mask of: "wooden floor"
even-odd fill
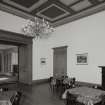
[[[26,90],[28,91],[25,91],[26,95],[25,94],[26,98],[25,96],[22,102],[21,100],[21,105],[65,105],[63,100],[61,100],[58,93],[52,93],[49,87],[49,84],[47,83],[43,84],[39,84],[34,86],[33,85],[30,92],[30,88],[29,86]]]
[[[65,105],[65,104],[64,100],[60,99],[59,94],[60,93],[55,93],[57,92],[53,93],[51,91],[48,83],[44,83],[42,84],[38,84],[33,86],[29,86],[21,84],[17,85],[18,84],[14,85],[12,84],[6,85],[11,89],[19,90],[23,92],[23,95],[21,99],[20,105]]]

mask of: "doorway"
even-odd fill
[[[0,44],[10,45],[17,46],[18,46],[18,68],[15,64],[14,66],[15,72],[17,68],[18,70],[19,75],[18,79],[19,77],[18,81],[25,84],[32,84],[32,40],[33,38],[29,36],[27,36],[20,34],[7,31],[1,30],[0,31]],[[10,55],[7,56],[10,57]]]
[[[59,47],[53,48],[54,52],[53,53],[53,76],[59,76],[60,77],[64,75],[67,75],[67,46],[61,46],[63,47]]]
[[[8,78],[4,81],[6,82],[7,79],[7,82],[14,82],[18,81],[19,77],[18,79],[19,75],[18,70],[18,46],[4,44],[0,44],[0,79],[3,78]]]

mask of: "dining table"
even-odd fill
[[[77,101],[86,105],[93,105],[99,102],[101,102],[102,98],[102,96],[105,96],[105,91],[103,90],[93,88],[89,87],[88,87],[82,86],[84,87],[77,87],[70,89],[65,90],[65,91],[62,96],[62,99],[66,99],[67,97],[67,92],[71,93],[72,94],[77,96],[77,100],[76,98]]]
[[[16,91],[0,91],[0,105],[12,105],[12,104],[10,100],[13,95],[16,95]]]

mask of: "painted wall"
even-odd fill
[[[52,48],[60,46],[64,46],[66,45],[68,46],[67,57],[68,55],[67,62],[67,71],[69,76],[75,76],[77,80],[86,82],[90,82],[97,83],[101,84],[101,71],[99,67],[98,69],[98,66],[103,65],[105,65],[105,30],[105,11],[104,11],[94,15],[86,17],[71,23],[58,27],[54,33],[47,39],[43,39],[33,40],[33,80],[47,78],[52,75],[53,71],[53,52]],[[0,11],[0,29],[3,29],[15,32],[21,33],[21,28],[25,22],[26,20],[16,16]],[[88,53],[88,57],[89,61],[88,60],[88,65],[76,65],[76,54],[80,54],[83,53]],[[40,62],[40,58],[46,58],[46,64],[44,65],[43,66]]]
[[[22,33],[22,30],[21,30],[26,21],[26,20],[20,17],[16,16],[12,14],[7,13],[2,11],[0,11],[0,29],[1,29],[14,32],[18,33]]]
[[[50,46],[47,39],[37,39],[33,41],[33,80],[47,78],[51,76],[52,74],[52,65],[53,67],[52,63],[53,59],[52,61],[52,52],[51,47],[48,46]],[[41,64],[41,58],[45,58],[45,64]]]
[[[35,70],[33,69],[33,79],[37,79],[46,78],[52,75],[53,69],[53,52],[52,48],[60,46],[64,46],[66,45],[68,46],[67,57],[68,55],[67,62],[67,71],[69,76],[72,77],[76,77],[76,79],[80,81],[94,83],[101,84],[101,69],[97,67],[103,65],[105,66],[105,11],[98,13],[91,16],[86,17],[71,23],[61,26],[56,29],[56,32],[53,33],[49,39],[41,39],[37,41],[37,44],[38,50],[36,50],[34,47],[34,55],[36,51],[38,51],[37,52],[34,58],[35,58],[37,57],[37,61],[34,59],[34,63],[33,68],[34,68],[35,68],[35,62],[36,62],[38,63]],[[76,62],[76,54],[81,54],[84,53],[88,53],[88,65],[77,65]],[[47,61],[46,65],[40,65],[40,57],[44,57],[47,58],[48,63]],[[35,47],[35,42],[34,45]]]

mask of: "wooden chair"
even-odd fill
[[[71,86],[72,88],[75,87],[75,80],[77,79],[73,78],[71,80]]]
[[[77,97],[72,94],[71,95],[68,91],[67,93],[66,96],[67,94],[66,99],[66,105],[74,105],[78,102],[76,102]]]
[[[3,91],[8,91],[8,88],[3,88],[2,87]]]
[[[68,80],[64,79],[64,90],[75,87],[75,78],[68,78],[66,79]]]
[[[12,104],[13,105],[19,105],[22,94],[22,93],[18,91],[16,94],[17,95],[12,96],[10,100]]]
[[[15,95],[13,95],[10,99],[10,103],[11,101],[12,105],[15,99]]]
[[[66,105],[85,105],[85,104],[78,102],[77,99],[78,96],[76,95],[74,95],[68,92],[67,92],[66,96],[67,94],[66,99]]]
[[[57,82],[55,78],[51,77],[50,78],[50,88],[52,92],[55,92],[56,88],[56,87],[57,83],[56,85]]]
[[[63,82],[63,87],[64,91],[67,89],[71,88],[70,87],[69,83],[65,83],[65,79]]]
[[[105,95],[101,95],[101,100],[102,98],[101,105],[105,105]],[[99,102],[98,105],[100,104]]]

